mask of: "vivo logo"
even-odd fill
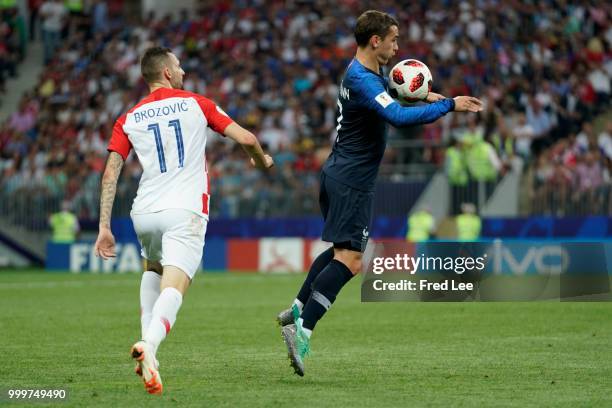
[[[567,270],[570,260],[566,249],[558,245],[551,245],[529,248],[525,251],[520,248],[503,246],[499,242],[494,244],[494,274],[514,274],[518,275],[533,274],[560,274]]]

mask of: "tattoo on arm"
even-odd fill
[[[122,156],[115,152],[110,152],[102,179],[101,187],[100,206],[100,226],[104,226],[110,228],[111,213],[116,192],[117,182],[124,163]]]

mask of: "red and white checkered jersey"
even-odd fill
[[[233,122],[221,109],[208,99],[200,95],[182,90],[166,88],[160,88],[150,94],[116,121],[108,149],[121,155],[125,161],[132,147],[136,153],[143,169],[138,191],[132,206],[132,213],[139,214],[155,212],[171,208],[178,208],[190,210],[207,218],[209,210],[209,181],[206,163],[205,148],[209,128],[222,134],[228,125]]]

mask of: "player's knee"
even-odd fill
[[[347,265],[349,269],[353,275],[356,275],[360,273],[362,268],[362,262],[361,258],[357,259],[354,259],[350,261],[349,265]]]
[[[334,258],[346,265],[353,275],[359,274],[362,268],[362,256],[360,252],[349,250],[337,250]]]
[[[180,293],[184,295],[191,284],[191,280],[188,274],[181,269],[175,266],[169,265],[164,266],[164,271],[161,283],[161,288],[162,290],[168,287],[176,288]]]

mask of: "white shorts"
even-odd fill
[[[199,268],[202,258],[207,222],[205,218],[184,209],[169,209],[158,212],[145,214],[131,214],[135,230],[142,248],[141,253],[142,257],[150,261],[160,262],[162,266],[175,266],[182,270],[192,279]]]

